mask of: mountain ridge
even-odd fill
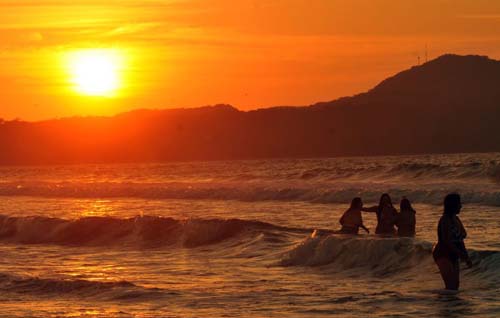
[[[221,160],[290,157],[312,157],[431,153],[500,151],[500,127],[495,123],[500,116],[500,61],[474,55],[462,56],[448,54],[426,63],[395,74],[366,92],[332,101],[297,107],[283,106],[244,111],[227,104],[199,107],[155,110],[139,109],[109,117],[74,117],[33,122],[3,121],[0,125],[0,164],[67,163],[189,160]]]

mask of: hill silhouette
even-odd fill
[[[433,153],[500,151],[500,62],[483,56],[444,55],[423,65],[413,67],[385,80],[366,93],[303,107],[276,107],[243,112],[229,105],[219,105],[187,109],[137,110],[111,117],[77,117],[36,122],[0,121],[0,164],[30,164],[108,162],[138,162],[180,160],[217,160],[292,157],[309,157]]]

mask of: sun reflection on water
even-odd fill
[[[92,202],[82,202],[83,204],[82,209],[80,213],[80,217],[88,217],[103,216],[107,216],[111,214],[114,210],[111,204],[113,202],[110,200],[96,200]]]

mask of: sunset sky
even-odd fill
[[[244,110],[277,105],[305,105],[367,90],[389,75],[417,64],[417,56],[424,60],[426,44],[430,59],[446,53],[487,55],[500,60],[500,1],[484,0],[261,0],[122,0],[118,1],[86,0],[0,0],[0,118],[33,120],[78,115],[109,115],[137,108],[189,107],[220,103],[228,103]]]

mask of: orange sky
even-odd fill
[[[188,107],[227,102],[243,110],[276,105],[305,105],[367,90],[384,78],[417,63],[417,54],[423,57],[426,43],[430,59],[447,52],[462,54],[482,54],[500,60],[500,1],[476,0],[252,0],[107,0],[0,0],[0,117],[7,119],[19,118],[31,120],[77,115],[108,115],[136,108]],[[72,88],[64,59],[68,52],[95,48],[116,50],[123,55],[124,61],[120,68],[121,87],[114,96],[86,96]]]

